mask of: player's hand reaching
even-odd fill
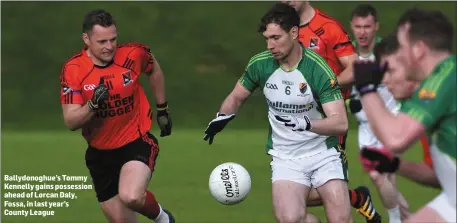
[[[301,117],[294,117],[289,115],[281,116],[275,115],[274,118],[279,122],[288,127],[291,127],[293,131],[309,131],[312,127],[311,122],[308,116],[305,115]]]
[[[360,157],[365,171],[370,172],[374,170],[380,173],[393,173],[397,171],[399,167],[400,159],[391,152],[384,148],[374,148],[366,147],[361,149]]]
[[[93,111],[99,108],[99,106],[109,99],[109,92],[107,87],[104,82],[104,78],[102,77],[100,80],[99,85],[94,88],[94,92],[92,97],[91,100],[88,101],[88,105],[90,110]]]
[[[170,136],[172,128],[172,123],[171,116],[170,116],[167,102],[164,102],[166,103],[156,105],[157,109],[157,122],[161,130],[160,137]]]
[[[215,119],[212,120],[209,124],[205,131],[204,141],[208,141],[209,138],[209,144],[210,146],[213,142],[215,135],[224,129],[224,128],[228,123],[230,121],[235,118],[235,114],[226,115],[218,112]]]
[[[361,96],[367,93],[376,92],[378,86],[381,82],[384,74],[387,68],[388,64],[381,65],[376,62],[372,61],[363,61],[355,61],[353,65],[354,79],[355,85]]]

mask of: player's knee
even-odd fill
[[[345,211],[334,211],[328,216],[327,217],[329,223],[347,223],[352,222],[352,219],[350,211],[349,212]]]
[[[134,210],[137,209],[141,208],[144,202],[145,197],[144,194],[142,194],[126,191],[119,191],[119,196],[121,201],[129,208]]]
[[[284,210],[276,213],[276,217],[279,223],[300,223],[304,221],[305,219],[305,212],[303,211],[296,211]]]

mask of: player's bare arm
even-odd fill
[[[231,93],[229,94],[223,102],[219,111],[219,113],[226,114],[236,114],[238,110],[241,106],[248,98],[250,96],[251,92],[249,91],[238,81],[235,86]]]
[[[152,53],[148,52],[146,57],[148,61],[146,67],[152,65],[150,72],[148,68],[146,73],[148,77],[148,80],[153,90],[156,102],[157,110],[157,122],[161,130],[160,136],[163,137],[171,135],[172,129],[172,122],[171,117],[168,111],[168,105],[165,94],[164,75],[159,63],[156,59]]]
[[[423,124],[404,113],[400,113],[396,116],[387,109],[378,94],[370,93],[361,98],[361,100],[372,129],[381,142],[394,153],[402,153],[412,144],[425,134],[425,128]]]
[[[387,109],[383,101],[377,92],[377,87],[381,82],[385,73],[387,68],[386,63],[382,66],[376,62],[358,61],[354,64],[354,74],[356,87],[361,96],[361,101],[371,128],[376,136],[386,148],[395,153],[402,153],[411,145],[425,134],[425,126],[418,120],[414,118],[408,113],[401,113],[395,115]]]
[[[344,100],[336,100],[323,104],[322,107],[326,116],[326,118],[319,120],[311,120],[311,127],[310,131],[320,135],[343,135],[347,133],[348,127],[348,121],[345,109]]]
[[[238,81],[232,91],[226,98],[222,104],[220,108],[218,113],[216,114],[216,118],[211,121],[205,131],[204,141],[209,139],[209,144],[211,145],[214,139],[215,135],[224,129],[228,122],[235,118],[235,115],[239,108],[249,96],[252,93],[248,90]]]
[[[92,119],[96,113],[97,112],[94,112],[90,111],[89,106],[88,104],[83,105],[77,104],[62,104],[63,116],[65,125],[71,130],[73,131],[77,130],[82,127]]]
[[[156,102],[156,104],[162,104],[166,102],[165,92],[164,81],[164,75],[159,63],[153,55],[151,55],[154,62],[154,64],[151,72],[147,74],[149,82],[153,90],[155,96]]]
[[[358,58],[357,54],[346,55],[348,56],[339,57],[338,59],[339,61],[345,68],[337,77],[338,82],[341,87],[350,87],[354,81],[353,72],[353,64]]]
[[[441,188],[441,186],[435,173],[433,169],[423,162],[417,163],[419,162],[412,162],[402,159],[401,159],[398,171],[397,172],[399,175],[412,180],[426,186],[437,188]]]
[[[345,31],[340,25],[333,23],[329,23],[325,25],[326,30],[330,31],[328,42],[329,47],[333,47],[333,50],[337,57],[340,64],[345,68],[342,72],[337,75],[337,79],[340,86],[344,88],[351,87],[354,80],[353,75],[353,63],[359,58],[353,47],[351,43],[350,39],[348,35]]]

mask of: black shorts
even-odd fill
[[[111,150],[100,150],[90,146],[87,148],[85,156],[86,161],[86,165],[89,170],[94,185],[97,198],[99,202],[107,201],[118,194],[118,188],[121,168],[127,162],[135,160],[145,163],[151,170],[151,175],[154,169],[159,150],[158,141],[153,135],[148,132],[147,134],[119,148]]]

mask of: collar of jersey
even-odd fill
[[[299,42],[299,44],[302,50],[302,54],[300,60],[288,71],[285,69],[284,68],[282,65],[279,65],[281,69],[285,72],[292,72],[297,69],[298,65],[300,64],[303,59],[305,53],[305,49],[301,42]]]
[[[314,14],[313,16],[307,23],[299,25],[299,28],[302,28],[307,26],[315,19],[317,14],[319,13],[319,9],[315,8],[314,9]]]
[[[83,57],[87,59],[86,60],[90,63],[93,64],[94,67],[101,69],[107,68],[108,67],[114,63],[114,57],[109,63],[105,65],[104,66],[95,64],[88,55],[86,51],[88,47],[86,46],[84,46],[82,52]]]

